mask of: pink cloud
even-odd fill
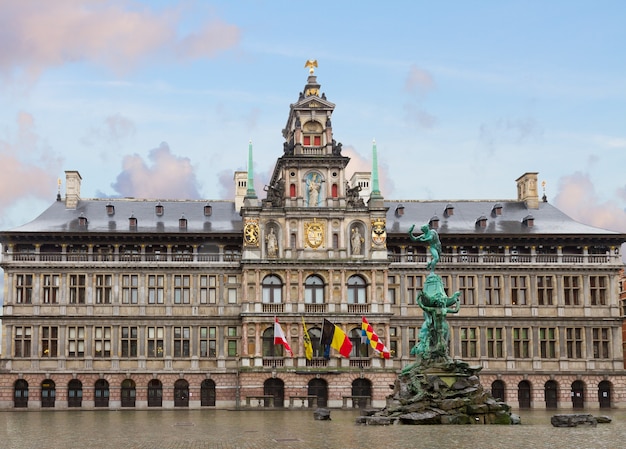
[[[410,69],[405,82],[405,90],[408,92],[416,92],[420,95],[424,95],[433,90],[436,86],[435,82],[430,72],[413,65]]]
[[[53,1],[21,0],[13,2],[3,2],[0,23],[2,34],[0,41],[0,73],[7,77],[14,75],[24,75],[30,80],[36,79],[41,72],[48,67],[76,61],[86,61],[105,66],[115,71],[127,70],[138,62],[158,53],[160,58],[168,56],[185,60],[212,57],[219,52],[237,46],[240,34],[238,27],[213,19],[204,21],[199,30],[180,36],[176,33],[182,16],[177,8],[169,8],[156,12],[138,5],[130,0],[119,0],[104,2],[100,0],[57,0]]]
[[[344,146],[343,148],[342,155],[350,157],[350,161],[346,169],[346,177],[348,181],[355,172],[372,172],[372,160],[364,157],[356,151],[354,147],[350,146]],[[383,163],[381,163],[381,149],[377,145],[378,161],[379,186],[382,196],[388,198],[393,191],[394,184],[389,175],[388,167]],[[369,150],[371,156],[371,147]]]
[[[61,166],[61,161],[37,135],[34,117],[30,113],[20,112],[16,120],[17,124],[17,130],[15,139],[0,140],[0,163],[3,173],[0,179],[0,210],[4,210],[26,198],[37,198],[53,200],[56,195],[58,174]]]
[[[559,181],[559,190],[554,200],[554,204],[560,209],[575,220],[600,228],[621,232],[626,232],[626,212],[623,207],[613,200],[605,201],[601,201],[596,193],[595,188],[588,175],[580,172],[577,172],[571,175],[562,177]]]
[[[179,157],[171,153],[169,146],[164,142],[157,148],[151,150],[147,158],[152,162],[149,166],[140,155],[126,156],[123,161],[123,170],[117,177],[117,181],[111,185],[120,196],[127,197],[171,199],[202,199],[198,189],[199,183],[195,174],[194,169],[189,158]]]

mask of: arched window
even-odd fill
[[[184,379],[179,379],[175,382],[174,389],[174,407],[189,407],[189,383]]]
[[[353,275],[348,280],[348,304],[367,304],[366,284],[365,280],[361,276]]]
[[[216,406],[216,386],[215,382],[211,379],[204,379],[201,384],[201,406]]]
[[[571,386],[571,390],[572,404],[574,409],[584,409],[585,403],[585,385],[583,381],[578,380],[573,382]]]
[[[104,379],[100,379],[96,381],[94,388],[95,398],[94,403],[95,407],[109,407],[109,383]]]
[[[55,406],[55,397],[56,393],[55,386],[55,382],[50,379],[45,379],[41,385],[41,404],[42,408],[46,408],[50,407],[51,408]]]
[[[135,407],[136,395],[136,386],[135,382],[131,379],[125,379],[121,385],[121,407]]]
[[[305,282],[305,303],[310,304],[324,304],[324,281],[318,275],[312,275],[308,276]]]
[[[279,344],[274,344],[274,326],[268,328],[263,332],[262,339],[262,353],[264,357],[283,357],[283,346]]]
[[[157,379],[152,379],[148,384],[148,407],[162,407],[162,383]]]
[[[68,384],[68,407],[82,407],[82,382],[77,379],[71,379]]]
[[[611,383],[606,380],[602,380],[598,385],[598,396],[599,404],[600,408],[611,408],[612,405],[611,400]]]
[[[282,303],[282,281],[278,276],[274,275],[268,275],[263,279],[262,286],[263,289],[262,294],[262,299],[263,303]]]
[[[361,340],[362,333],[361,329],[357,328],[353,328],[349,333],[349,338],[352,344],[352,349],[350,357],[364,357],[364,358],[369,356],[369,346],[366,342],[362,343],[362,338]]]
[[[29,388],[27,380],[19,379],[14,383],[14,408],[24,408],[28,407],[28,395],[29,397],[28,390]]]

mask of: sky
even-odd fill
[[[65,170],[78,170],[82,177],[81,197],[141,197],[165,199],[234,199],[233,171],[246,169],[249,140],[253,143],[255,185],[259,194],[283,149],[282,128],[308,77],[305,60],[317,59],[316,77],[329,101],[337,104],[333,118],[334,137],[352,159],[351,171],[371,170],[372,144],[376,140],[381,177],[380,189],[385,199],[516,199],[516,179],[526,172],[538,172],[549,201],[579,222],[626,233],[626,25],[626,1],[420,1],[262,1],[0,0],[0,229],[10,229],[30,221],[53,202]]]

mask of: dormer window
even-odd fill
[[[157,216],[162,216],[164,212],[164,206],[159,202],[155,207],[155,212]]]
[[[211,216],[212,214],[212,207],[211,205],[207,203],[204,207],[204,215],[207,216]]]
[[[486,228],[487,222],[487,218],[483,215],[484,216],[480,216],[476,221],[476,227],[482,228]]]
[[[395,210],[396,217],[397,216],[403,216],[404,214],[404,207],[402,203],[398,204]]]
[[[527,215],[527,216],[523,218],[522,222],[524,226],[529,227],[533,227],[534,225],[534,217],[531,215]]]
[[[88,223],[87,216],[86,218],[82,212],[78,219],[78,221],[79,227],[84,228],[86,228]]]
[[[503,207],[500,203],[497,203],[493,206],[492,211],[492,215],[494,216],[498,216],[502,215],[502,211]]]
[[[106,206],[106,212],[108,216],[111,216],[115,214],[115,208],[113,204],[109,203]]]
[[[447,217],[454,215],[454,206],[450,205],[452,204],[447,204],[444,210],[444,216]]]
[[[187,228],[188,223],[187,220],[183,214],[179,220],[179,229],[184,230],[188,229]]]
[[[129,218],[129,228],[132,230],[136,230],[137,228],[137,218],[136,218],[133,213]]]
[[[438,229],[439,225],[439,219],[436,215],[432,217],[429,222],[429,225],[431,229]]]

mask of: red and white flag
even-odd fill
[[[283,331],[278,321],[278,317],[275,317],[274,332],[274,344],[279,344],[283,345],[287,352],[293,357],[293,353]]]

